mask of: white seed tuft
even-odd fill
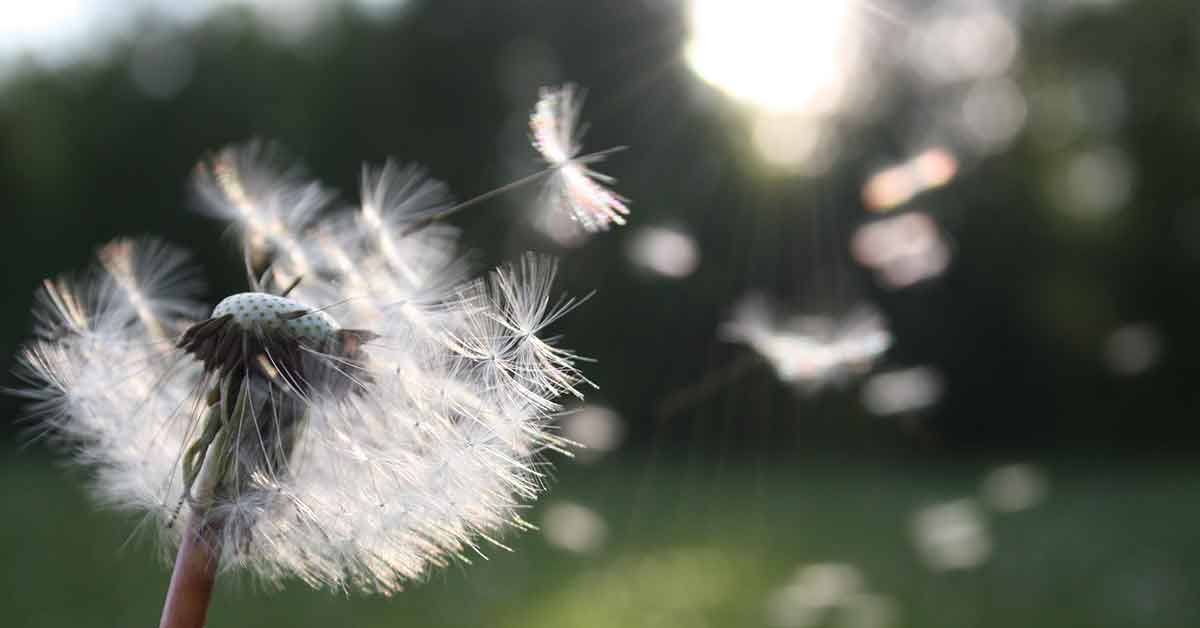
[[[552,298],[553,262],[533,255],[484,279],[470,280],[452,228],[421,220],[444,201],[444,188],[415,171],[390,167],[368,171],[362,208],[324,215],[316,211],[329,197],[321,185],[297,180],[293,170],[263,164],[261,146],[220,150],[211,165],[197,170],[197,184],[209,212],[237,222],[260,266],[268,270],[262,291],[294,287],[286,298],[258,291],[226,297],[204,320],[181,255],[157,244],[108,248],[109,259],[85,276],[47,282],[37,311],[38,337],[22,353],[22,375],[42,426],[94,470],[96,490],[107,502],[147,513],[170,546],[179,541],[182,525],[170,525],[186,491],[191,512],[220,522],[222,569],[245,568],[276,585],[293,578],[332,589],[391,593],[436,568],[496,544],[504,530],[531,528],[518,513],[544,490],[543,452],[568,445],[549,428],[562,394],[578,395],[583,380],[574,355],[540,334],[576,303]],[[201,504],[190,490],[192,480],[210,488]],[[220,468],[214,482],[196,468]]]
[[[615,179],[590,168],[589,164],[600,161],[609,153],[620,148],[580,156],[583,128],[578,124],[583,98],[578,96],[574,85],[568,84],[557,88],[542,88],[529,122],[533,145],[543,158],[555,171],[547,183],[546,190],[553,207],[566,211],[584,230],[591,232],[607,230],[611,224],[624,225],[629,211],[626,199],[615,193],[603,184],[612,184]]]

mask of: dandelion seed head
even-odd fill
[[[318,345],[331,337],[340,327],[331,315],[323,311],[315,311],[293,300],[284,297],[258,292],[248,292],[231,295],[219,302],[214,309],[211,318],[219,318],[226,315],[232,316],[232,321],[244,329],[260,329],[270,331],[280,330],[294,337],[303,338]],[[302,316],[293,316],[299,312]]]
[[[563,395],[581,397],[587,381],[578,369],[578,357],[546,333],[551,325],[580,303],[554,294],[555,262],[533,254],[474,279],[450,227],[427,221],[449,202],[445,187],[416,169],[387,164],[365,170],[361,206],[329,212],[330,192],[282,162],[262,142],[220,150],[195,171],[202,211],[237,224],[254,257],[246,264],[265,270],[260,287],[224,298],[211,310],[196,298],[200,285],[185,253],[154,240],[122,240],[104,247],[91,271],[46,281],[37,299],[35,337],[20,353],[20,373],[40,427],[94,471],[94,491],[108,504],[144,513],[171,548],[183,532],[175,517],[190,514],[219,532],[221,568],[249,570],[271,585],[297,578],[315,587],[391,594],[437,567],[503,546],[504,531],[530,529],[517,513],[545,490],[545,453],[571,446],[551,428]]]

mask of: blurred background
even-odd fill
[[[535,187],[514,192],[452,217],[482,270],[531,249],[561,257],[563,290],[596,296],[557,326],[568,346],[597,360],[585,372],[600,388],[561,419],[565,434],[590,446],[576,460],[558,459],[554,486],[528,516],[543,530],[509,539],[516,551],[439,572],[391,599],[340,597],[294,584],[281,594],[233,577],[221,584],[210,619],[213,626],[725,626],[816,627],[1200,626],[1200,392],[1191,358],[1200,348],[1200,195],[1193,170],[1200,159],[1200,9],[1191,0],[731,0],[212,2],[42,0],[0,4],[0,267],[6,301],[0,311],[0,357],[6,368],[31,329],[30,299],[41,278],[85,267],[99,245],[118,235],[155,234],[193,250],[207,273],[211,300],[245,289],[236,244],[223,225],[188,211],[188,171],[206,152],[257,136],[277,140],[353,203],[361,164],[388,158],[422,164],[466,199],[538,169],[526,126],[539,86],[575,82],[587,89],[585,151],[630,145],[600,166],[633,203],[629,226],[589,237],[539,208]],[[146,626],[158,615],[169,572],[129,515],[95,509],[83,486],[86,473],[23,435],[19,400],[0,397],[4,626]]]

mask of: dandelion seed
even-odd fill
[[[575,99],[575,86],[567,85],[560,88],[543,88],[530,120],[533,146],[548,164],[545,168],[504,185],[456,204],[450,204],[442,186],[438,189],[405,187],[384,190],[374,186],[393,178],[414,178],[414,170],[402,173],[391,163],[377,172],[364,172],[364,220],[372,220],[373,207],[381,203],[401,203],[405,208],[398,211],[394,219],[407,225],[399,234],[405,235],[500,194],[543,179],[546,217],[540,227],[557,241],[568,246],[578,245],[592,232],[607,230],[611,222],[622,226],[628,213],[627,200],[602,185],[614,183],[616,179],[590,169],[587,164],[599,162],[610,154],[625,149],[621,146],[580,156],[582,131],[577,124],[583,97]],[[215,214],[238,219],[255,232],[262,231],[260,224],[266,222],[272,226],[267,232],[273,235],[285,230],[279,220],[265,220],[255,212],[247,212],[241,199],[253,195],[243,192],[241,180],[224,176],[221,164],[214,164],[212,177],[216,182],[216,193],[208,192],[219,200]],[[290,193],[318,206],[325,201],[316,189],[292,186]],[[552,218],[569,215],[571,221],[584,228],[568,235]],[[285,235],[277,235],[275,244],[288,252],[291,242]],[[260,235],[256,243],[268,240]],[[251,145],[250,152],[262,150]]]
[[[1022,511],[1036,506],[1045,500],[1049,492],[1049,481],[1046,474],[1040,466],[1030,463],[1015,463],[1001,466],[990,470],[984,477],[980,491],[983,504],[993,511],[1007,513]]]
[[[874,415],[890,416],[923,410],[936,404],[942,396],[944,387],[943,378],[937,370],[927,366],[919,366],[876,374],[867,379],[861,391],[861,399],[865,408]]]
[[[1140,374],[1152,368],[1160,359],[1164,346],[1163,338],[1157,329],[1147,323],[1134,323],[1121,326],[1109,333],[1104,342],[1103,357],[1106,365],[1112,373],[1123,376],[1131,376]]]
[[[568,501],[558,501],[547,506],[543,514],[542,524],[547,542],[558,548],[575,553],[592,553],[602,548],[608,538],[608,527],[605,521],[598,513],[583,505]]]
[[[648,226],[638,230],[631,239],[627,253],[630,260],[637,266],[654,274],[671,279],[682,279],[692,274],[700,264],[700,249],[695,239],[684,231],[670,227]]]
[[[815,563],[800,567],[787,584],[773,592],[768,601],[767,610],[768,624],[782,628],[788,628],[819,625],[835,608],[845,604],[854,597],[864,594],[865,578],[856,566],[845,563]]]
[[[968,569],[976,567],[987,561],[992,551],[992,542],[982,510],[976,500],[964,498],[928,506],[914,513],[911,518],[911,534],[918,553],[928,566],[939,571]]]
[[[578,96],[575,86],[568,84],[558,88],[543,88],[530,120],[533,145],[554,171],[547,185],[547,192],[553,205],[564,209],[588,232],[607,230],[610,224],[624,225],[629,211],[626,200],[602,185],[615,183],[613,178],[593,170],[588,165],[602,160],[606,155],[624,147],[580,156],[582,136],[585,130],[577,125],[584,97]]]
[[[885,286],[895,289],[903,288],[939,275],[947,269],[951,260],[951,248],[936,221],[924,212],[910,212],[864,224],[856,229],[851,239],[850,246],[851,253],[858,262],[875,271],[876,275]]]
[[[585,463],[592,462],[617,449],[625,437],[626,427],[623,418],[610,408],[597,405],[584,405],[566,413],[560,422],[563,437],[583,447],[575,452],[576,461]]]
[[[171,545],[198,546],[195,570],[244,568],[277,585],[294,576],[315,587],[388,593],[461,555],[484,552],[507,529],[527,528],[517,509],[543,492],[542,452],[569,444],[549,431],[561,395],[581,396],[577,357],[542,334],[579,301],[553,298],[554,262],[531,254],[483,279],[470,279],[455,245],[455,230],[426,220],[447,203],[444,185],[391,164],[365,173],[362,205],[357,209],[322,214],[332,196],[322,185],[302,180],[294,168],[280,166],[270,146],[257,143],[222,150],[196,169],[195,183],[202,212],[234,221],[244,238],[251,291],[227,296],[210,311],[197,300],[199,285],[185,253],[153,240],[121,240],[102,249],[99,264],[85,275],[47,281],[38,298],[36,338],[22,351],[20,372],[46,435],[66,445],[95,472],[95,489],[106,502],[144,512]],[[175,573],[188,567],[182,550]]]
[[[814,393],[829,383],[841,382],[852,375],[868,371],[891,344],[892,337],[882,316],[867,306],[860,306],[845,317],[837,320],[823,316],[795,317],[783,322],[761,297],[753,296],[743,300],[736,309],[733,318],[722,327],[722,335],[728,340],[745,344],[764,358],[782,381],[795,385],[807,393]]]

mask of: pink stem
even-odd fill
[[[191,515],[177,555],[160,622],[160,628],[203,628],[215,580],[219,556],[217,535],[211,527],[203,525],[197,516]]]

